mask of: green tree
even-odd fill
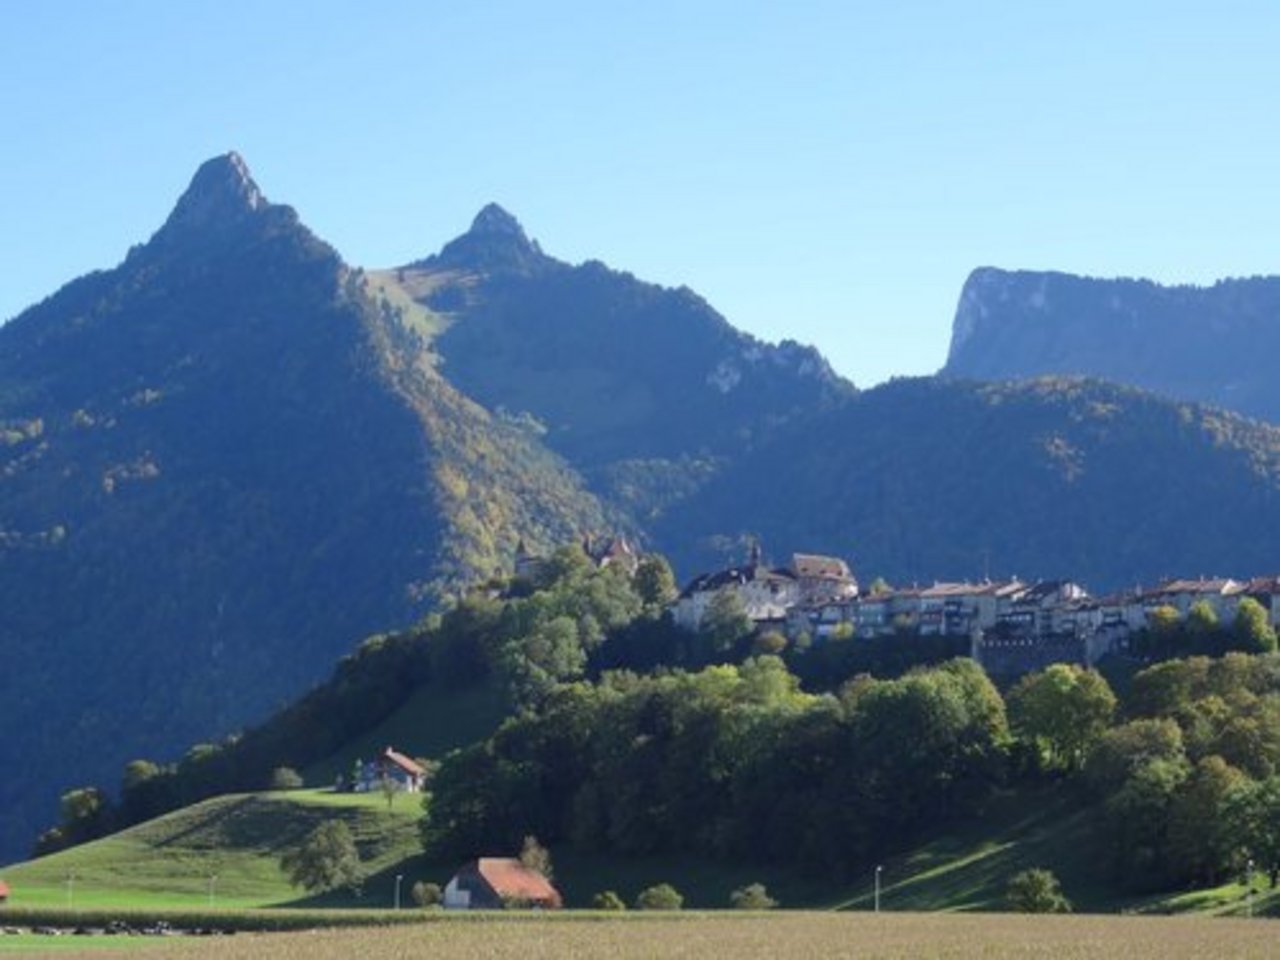
[[[1158,663],[1139,672],[1134,678],[1127,701],[1130,713],[1137,716],[1171,717],[1208,693],[1210,661],[1207,657],[1200,656]]]
[[[635,590],[644,604],[654,610],[665,608],[676,599],[678,591],[674,574],[667,560],[661,554],[646,554],[640,561],[637,567],[635,578]]]
[[[701,625],[702,632],[708,639],[713,650],[721,653],[729,651],[742,639],[753,631],[754,625],[747,613],[744,602],[737,590],[722,588],[714,594],[709,603]]]
[[[1280,777],[1273,776],[1262,781],[1243,784],[1228,800],[1228,808],[1234,844],[1253,858],[1257,865],[1267,873],[1271,887],[1275,888],[1280,877]]]
[[[1086,777],[1091,787],[1101,796],[1108,796],[1121,789],[1131,776],[1151,762],[1158,761],[1185,764],[1186,760],[1181,729],[1172,719],[1139,719],[1112,729],[1103,734],[1090,754],[1085,769]]]
[[[1095,671],[1068,664],[1053,664],[1042,671],[1025,676],[1015,685],[1007,700],[1011,726],[1018,736],[1046,750],[1049,765],[1069,770],[1080,769],[1089,748],[1107,728],[1115,712],[1117,701],[1105,679]]]
[[[286,851],[281,859],[281,867],[294,885],[312,892],[323,892],[343,887],[357,893],[363,881],[364,875],[357,848],[347,824],[341,820],[328,820],[318,826],[298,845]]]
[[[596,910],[611,911],[626,911],[626,904],[618,894],[612,890],[606,890],[595,895],[592,900],[592,908]]]
[[[529,835],[524,837],[519,859],[522,865],[541,874],[548,879],[553,878],[553,866],[550,852],[540,844],[535,836]]]
[[[400,786],[395,779],[385,773],[380,777],[378,787],[380,792],[383,796],[387,804],[388,810],[392,809],[397,795],[400,791]]]
[[[529,634],[509,641],[505,647],[504,666],[517,699],[524,704],[535,704],[550,693],[558,683],[579,677],[586,664],[586,654],[579,638],[578,623],[571,617],[561,615],[537,624]]]
[[[1180,632],[1182,626],[1181,617],[1176,607],[1167,604],[1156,607],[1147,612],[1147,621],[1148,629],[1159,638],[1171,638]]]
[[[661,883],[647,888],[640,892],[636,899],[635,905],[637,910],[654,911],[676,911],[682,909],[684,898],[672,885],[665,883]]]
[[[1072,909],[1071,904],[1063,894],[1056,876],[1050,870],[1035,868],[1022,871],[1011,878],[1006,890],[1005,900],[1007,906],[1011,911],[1025,913],[1069,913]]]
[[[414,903],[423,908],[440,905],[442,898],[442,891],[439,884],[432,882],[416,881],[411,888],[411,897]]]
[[[1269,622],[1267,610],[1256,600],[1246,596],[1238,605],[1232,629],[1235,636],[1245,650],[1255,653],[1275,652],[1277,648],[1277,637],[1276,632]]]
[[[302,778],[294,768],[286,766],[282,766],[274,769],[271,776],[269,789],[275,791],[288,791],[301,789],[304,784]]]
[[[730,904],[734,909],[751,910],[761,910],[772,909],[778,907],[778,902],[769,895],[764,884],[760,883],[753,883],[735,890],[730,895]]]
[[[154,762],[143,759],[137,759],[125,764],[122,780],[122,791],[128,792],[136,789],[159,775],[161,771],[159,766]]]
[[[1170,812],[1169,838],[1171,859],[1184,877],[1193,880],[1203,880],[1212,885],[1227,871],[1235,867],[1239,852],[1238,839],[1228,812],[1231,795],[1248,781],[1245,775],[1216,755],[1202,758],[1174,797]]]
[[[1107,799],[1103,807],[1103,821],[1109,841],[1108,846],[1113,857],[1112,868],[1131,890],[1157,889],[1167,885],[1172,873],[1168,838],[1171,808],[1175,797],[1190,773],[1186,760],[1173,761],[1158,759],[1149,762],[1135,770],[1118,790]]]
[[[1190,607],[1186,620],[1186,628],[1190,636],[1201,639],[1216,633],[1220,627],[1220,619],[1214,607],[1207,600],[1199,600]]]
[[[775,630],[767,630],[757,636],[752,643],[752,652],[756,655],[780,655],[787,648],[787,639],[783,634]]]

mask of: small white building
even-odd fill
[[[396,790],[413,793],[421,792],[424,787],[426,771],[419,763],[387,746],[378,758],[367,763],[357,760],[352,785],[353,792],[368,792],[384,789],[384,784],[389,784]]]

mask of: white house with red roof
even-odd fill
[[[388,746],[379,757],[369,762],[357,761],[355,774],[353,780],[353,791],[358,792],[367,792],[382,789],[385,783],[391,783],[396,789],[412,793],[421,792],[424,787],[426,770],[419,763]]]

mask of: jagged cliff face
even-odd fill
[[[292,208],[269,203],[234,153],[203,165],[159,232],[116,267],[77,280],[0,328],[0,748],[0,767],[25,773],[0,781],[0,860],[23,853],[56,806],[57,791],[86,782],[115,783],[123,762],[141,756],[164,758],[190,743],[231,733],[327,673],[333,661],[370,632],[408,624],[442,594],[508,563],[519,538],[542,549],[607,525],[599,506],[572,471],[525,432],[496,420],[440,377],[401,313],[370,295],[365,279],[301,224]]]
[[[998,380],[1053,374],[1089,375],[1148,388],[1173,397],[1212,403],[1271,420],[1280,420],[1280,383],[1273,374],[1274,358],[1280,350],[1280,277],[1227,280],[1208,288],[1164,287],[1142,280],[1098,280],[1057,273],[1011,272],[985,268],[974,271],[966,283],[958,304],[944,377]]]

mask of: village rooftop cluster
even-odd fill
[[[1194,605],[1204,602],[1224,627],[1233,624],[1240,601],[1249,596],[1263,606],[1273,627],[1280,623],[1280,576],[1264,576],[1245,581],[1226,578],[1171,579],[1153,588],[1093,597],[1080,584],[1066,580],[1024,582],[1017,579],[974,582],[940,582],[927,586],[862,592],[846,561],[834,557],[796,553],[787,567],[766,566],[757,545],[746,564],[698,576],[686,586],[670,611],[676,624],[690,630],[700,630],[716,595],[726,590],[736,593],[747,615],[760,630],[776,630],[793,640],[805,635],[816,644],[840,636],[868,639],[899,634],[968,638],[972,656],[987,667],[1012,655],[1028,670],[1051,662],[1073,661],[1091,665],[1107,653],[1125,648],[1131,635],[1150,626],[1155,609],[1171,608],[1184,620]]]
[[[752,546],[746,563],[697,576],[686,585],[669,609],[675,624],[688,631],[701,631],[717,595],[733,592],[758,632],[777,631],[793,642],[803,637],[816,645],[834,638],[874,639],[898,635],[968,639],[970,655],[992,673],[1023,673],[1056,662],[1075,662],[1091,666],[1108,653],[1127,651],[1131,636],[1152,626],[1154,610],[1171,609],[1184,621],[1194,605],[1205,603],[1224,628],[1233,625],[1240,602],[1249,597],[1265,608],[1270,626],[1280,626],[1280,574],[1244,580],[1216,577],[1166,580],[1157,586],[1093,597],[1081,584],[1068,580],[1024,582],[1018,579],[934,583],[929,586],[862,590],[847,561],[831,556],[795,552],[787,566],[769,566],[758,543]],[[582,549],[598,567],[617,565],[634,574],[640,555],[625,537],[583,538]],[[516,576],[531,576],[544,561],[521,547],[516,560]]]

